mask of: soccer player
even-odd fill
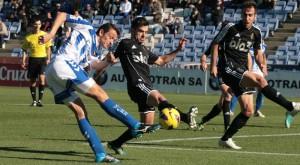
[[[28,49],[30,53],[28,63],[28,76],[30,79],[30,91],[32,99],[33,100],[31,105],[33,106],[37,106],[41,107],[43,106],[42,99],[43,97],[46,80],[45,79],[45,69],[48,64],[50,61],[51,52],[51,48],[50,48],[52,44],[51,41],[47,42],[44,44],[39,44],[38,41],[38,37],[47,33],[41,30],[40,29],[42,24],[40,19],[39,18],[35,18],[34,23],[34,30],[31,32],[27,34],[22,44],[22,48],[23,52],[21,62],[21,67],[26,70],[26,66],[25,61],[26,61]],[[39,84],[38,87],[39,94],[38,101],[36,99],[36,90],[37,84]],[[39,79],[38,83],[37,82],[37,78]]]
[[[109,48],[118,37],[120,33],[114,25],[109,23],[102,25],[96,32],[91,23],[79,17],[61,12],[59,12],[56,18],[50,33],[40,37],[39,40],[40,44],[45,43],[54,38],[58,28],[64,23],[69,27],[73,28],[73,30],[66,42],[60,47],[56,55],[52,59],[46,70],[47,83],[53,94],[56,103],[60,103],[62,102],[73,111],[77,120],[81,133],[88,141],[95,155],[95,162],[104,162],[117,163],[121,161],[107,154],[104,149],[98,136],[88,120],[87,111],[80,97],[76,92],[77,91],[93,99],[104,109],[106,113],[120,121],[128,127],[132,138],[136,138],[140,137],[145,133],[153,132],[159,129],[160,125],[156,124],[156,125],[143,124],[134,119],[130,114],[112,100],[100,86],[96,84],[94,80],[88,76],[84,69],[90,67],[97,70],[101,70],[114,61],[110,53],[106,60],[102,61],[95,57],[93,55],[98,47]]]
[[[257,117],[265,118],[265,115],[261,112],[261,108],[264,100],[264,96],[259,90],[256,97],[256,104],[255,109],[254,116]],[[255,73],[261,76],[265,76],[264,75],[255,61],[255,57],[254,55],[253,48],[251,48],[250,51],[252,64],[251,68],[251,72]],[[264,64],[267,68],[266,53],[266,45],[263,41],[262,46],[263,62],[263,66]],[[230,107],[231,112],[234,112],[234,108],[237,102],[237,98],[234,96],[233,95]]]
[[[180,115],[182,121],[188,124],[190,128],[195,128],[197,125],[195,119],[195,117],[198,112],[198,107],[192,106],[187,114],[182,112],[177,108],[173,105],[169,103],[166,99],[158,90],[154,89],[152,84],[150,80],[150,65],[155,64],[159,65],[163,65],[171,61],[177,54],[177,53],[183,49],[187,39],[184,38],[180,40],[179,44],[176,50],[165,55],[159,56],[154,54],[144,46],[144,42],[149,28],[149,22],[143,17],[138,17],[132,21],[131,32],[131,38],[126,38],[121,41],[118,46],[114,54],[116,58],[119,58],[127,81],[127,85],[128,93],[132,101],[138,104],[138,110],[140,114],[140,121],[144,123],[154,124],[155,111],[154,107],[158,107],[159,112],[165,108],[175,108],[179,111]],[[129,135],[131,130],[128,130],[115,140],[108,143],[108,146],[112,149],[118,154],[125,154],[122,148],[122,144],[131,139],[132,139]]]
[[[225,26],[216,37],[213,42],[211,66],[211,75],[216,77],[218,73],[216,63],[218,55],[220,56],[218,63],[219,63],[218,68],[220,70],[223,81],[231,88],[235,96],[237,97],[241,107],[241,113],[237,115],[226,132],[219,141],[219,146],[235,149],[242,149],[234,143],[232,139],[233,135],[245,125],[254,112],[253,107],[253,94],[245,89],[257,87],[256,88],[263,93],[265,97],[282,106],[291,114],[296,115],[300,110],[300,103],[291,102],[285,99],[283,95],[273,88],[269,86],[265,78],[257,74],[248,71],[247,62],[249,50],[253,45],[255,59],[258,65],[266,76],[266,67],[263,65],[261,47],[261,33],[259,28],[253,24],[254,20],[256,19],[257,13],[256,14],[257,7],[256,3],[251,1],[247,1],[243,4],[242,13],[242,19],[239,23],[235,24],[230,23]],[[219,54],[219,47],[222,49]]]

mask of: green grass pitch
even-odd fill
[[[234,150],[219,148],[217,144],[218,140],[223,134],[223,118],[221,114],[207,124],[203,131],[189,130],[185,123],[181,123],[178,129],[172,130],[160,130],[151,134],[146,134],[143,138],[132,140],[123,147],[127,154],[124,156],[116,155],[105,146],[108,153],[113,155],[120,159],[124,165],[174,165],[178,164],[193,165],[236,165],[240,164],[259,165],[291,164],[298,165],[300,161],[300,116],[297,116],[291,128],[287,130],[284,126],[284,117],[285,109],[266,99],[265,100],[262,111],[267,116],[264,119],[255,117],[250,118],[246,126],[237,133],[233,138],[237,145],[244,148],[241,150]],[[54,105],[53,97],[50,91],[46,89],[43,101],[45,107],[30,107],[31,99],[29,88],[17,87],[0,87],[0,107],[1,111],[0,120],[0,165],[72,165],[95,164],[92,151],[80,132],[73,114],[65,105]],[[95,101],[84,96],[81,96],[89,113],[89,119],[91,123],[100,137],[103,143],[114,139],[126,130],[122,123],[110,117],[97,105]],[[200,109],[197,118],[198,123],[204,114],[208,113],[212,107],[219,99],[219,95],[202,95],[184,94],[164,93],[169,102],[173,103],[183,111],[187,111],[190,106],[195,105]],[[126,91],[108,91],[109,96],[113,99],[125,109],[138,119],[139,117],[136,106],[129,98]],[[287,98],[293,101],[300,101],[300,98]],[[240,111],[237,104],[235,115]]]

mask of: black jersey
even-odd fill
[[[244,70],[248,70],[248,64],[247,66],[248,57],[248,53],[252,45],[254,49],[261,49],[261,32],[259,28],[257,26],[253,25],[249,30],[245,28],[245,27],[241,21],[237,24],[229,23],[223,28],[221,30],[214,40],[214,44],[218,44],[221,49],[221,54],[219,54],[219,58],[218,67],[221,69],[225,68],[225,66],[228,66],[232,68],[239,68]]]
[[[132,85],[135,86],[140,78],[144,83],[145,83],[151,86],[152,86],[150,79],[150,70],[149,65],[154,64],[155,62],[158,58],[158,56],[149,51],[143,44],[140,44],[133,39],[123,39],[119,44],[114,54],[116,58],[119,58],[126,78],[128,83],[128,85]]]

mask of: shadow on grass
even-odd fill
[[[0,147],[0,151],[15,152],[30,153],[39,154],[43,154],[54,155],[53,157],[54,158],[37,158],[35,154],[34,158],[29,158],[28,155],[27,155],[23,157],[5,156],[0,156],[0,158],[13,158],[18,159],[37,160],[54,161],[65,162],[82,162],[86,163],[91,162],[93,161],[75,160],[71,160],[57,159],[57,157],[55,155],[68,156],[78,156],[82,157],[89,158],[93,159],[93,157],[84,155],[82,154],[86,154],[86,153],[70,151],[49,151],[37,150],[27,149],[23,147]]]

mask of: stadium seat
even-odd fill
[[[114,17],[115,16],[110,15],[106,15],[103,20],[102,23],[102,24],[109,23],[113,23]]]
[[[201,56],[206,50],[206,44],[204,43],[196,43],[195,48],[195,52],[200,53],[201,53]]]
[[[277,1],[276,6],[275,4],[274,10],[280,11],[285,9],[286,5],[286,1]]]
[[[268,24],[267,22],[267,27],[269,27],[269,30],[276,31],[277,30],[279,26],[279,22],[278,19],[274,18],[275,19],[269,19]]]
[[[163,43],[164,37],[164,35],[162,34],[155,34],[154,37],[154,43]]]
[[[194,34],[193,32],[194,35],[204,34],[205,28],[205,26],[196,26],[194,30]]]
[[[164,11],[164,13],[169,13],[173,12],[173,8],[165,8]]]
[[[11,55],[11,57],[22,57],[22,49],[20,48],[13,48]]]
[[[185,45],[184,52],[195,52],[195,44],[193,43],[186,43]]]
[[[264,18],[264,16],[266,12],[266,10],[264,9],[258,9],[257,12],[257,19],[260,18]]]
[[[153,16],[144,16],[149,23],[149,25],[152,25],[153,23]]]
[[[155,43],[153,48],[152,51],[153,52],[163,52],[164,46],[164,44],[162,43]]]
[[[10,32],[11,22],[2,22],[6,25],[8,33],[7,37],[4,37],[4,41],[9,41],[10,39]]]
[[[184,18],[189,18],[189,16],[190,16],[192,12],[192,8],[184,8],[183,15]]]
[[[195,27],[190,25],[191,26],[187,25],[189,26],[185,26],[184,29],[183,34],[186,35],[193,34],[194,30]]]
[[[166,34],[165,33],[163,42],[166,43],[173,43],[174,38],[174,34]]]
[[[291,56],[297,56],[299,51],[299,47],[295,46],[289,46],[287,49],[286,55]]]
[[[205,35],[203,34],[198,34],[194,36],[194,43],[204,43],[205,39]]]
[[[182,8],[176,8],[174,11],[174,17],[183,17],[184,9]]]
[[[215,31],[215,26],[206,26],[204,34],[207,36],[208,35],[213,35]]]
[[[173,42],[174,43],[178,44],[181,39],[185,37],[184,36],[183,34],[175,34]]]
[[[270,19],[277,17],[276,16],[276,10],[267,10],[267,11],[264,16],[263,18]]]
[[[288,37],[285,43],[285,46],[289,47],[290,46],[296,46],[297,42],[297,38],[295,37]]]
[[[269,36],[269,28],[267,27],[260,27],[261,33],[263,39],[267,39]]]
[[[95,15],[95,16],[92,21],[92,24],[98,26],[96,25],[101,25],[104,17],[101,15]]]
[[[278,55],[277,57],[276,64],[281,65],[286,65],[287,64],[288,56],[286,55]]]
[[[188,39],[187,43],[193,43],[194,41],[194,36],[195,38],[194,34],[190,34],[188,35],[184,35],[185,38]]]
[[[14,34],[18,34],[21,30],[21,23],[19,22],[13,22],[10,28],[10,33]]]
[[[288,1],[288,4],[287,2],[286,6],[284,10],[288,12],[289,13],[295,13],[297,10],[297,2],[292,1]]]
[[[287,51],[287,47],[285,46],[278,46],[278,47],[275,54],[275,55],[279,56],[277,55],[286,55]]]
[[[243,9],[240,8],[236,9],[236,10],[234,14],[235,19],[236,17],[236,21],[240,19],[241,17],[242,10]]]
[[[223,20],[225,21],[232,22],[230,23],[235,23],[236,21],[236,17],[227,17]]]
[[[256,25],[261,28],[262,27],[266,27],[268,23],[268,19],[264,18],[258,18],[256,21]]]
[[[152,51],[152,53],[158,56],[160,56],[164,54],[163,52],[156,51]]]
[[[174,44],[172,43],[166,43],[165,42],[163,51],[166,55],[167,54],[173,51],[174,49]]]
[[[154,46],[153,42],[145,42],[144,45],[149,51],[153,51],[152,50]]]
[[[130,34],[131,29],[131,25],[125,25],[124,24],[122,33],[125,34],[129,33]]]
[[[123,33],[123,29],[124,25],[122,24],[115,24],[116,28],[117,27],[121,34]]]
[[[113,23],[116,24],[124,24],[124,20],[123,22],[124,18],[123,16],[114,16]]]
[[[150,43],[154,44],[154,38],[152,34],[148,34],[147,33],[146,38],[144,42],[146,43]],[[153,44],[152,46],[154,46]]]
[[[268,66],[270,64],[276,64],[277,62],[277,55],[268,55],[267,58],[267,62]]]
[[[289,56],[289,57],[287,61],[287,65],[298,65],[300,60],[300,56]]]
[[[285,22],[287,19],[287,11],[283,10],[278,11],[276,13],[276,17],[275,18],[282,22]]]
[[[223,17],[223,20],[226,20],[226,18],[234,17],[235,9],[230,8],[226,8],[228,9],[225,9]]]
[[[176,56],[173,60],[175,62],[183,62],[185,57],[185,53],[183,52],[178,52]]]
[[[210,45],[212,41],[213,41],[215,36],[213,35],[208,35],[207,37],[206,35],[205,44]]]
[[[195,60],[195,52],[186,52],[184,62],[194,62]]]
[[[296,32],[295,33],[295,37],[300,38],[300,28],[297,28]]]

